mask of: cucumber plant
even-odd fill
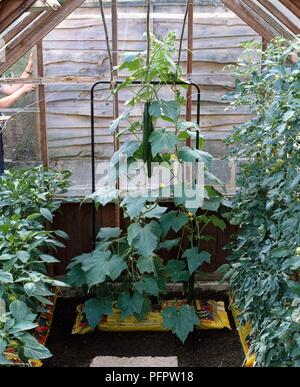
[[[145,53],[125,53],[123,62],[118,68],[119,72],[125,70],[130,73],[115,91],[119,92],[130,88],[134,95],[124,104],[129,108],[111,124],[110,129],[113,134],[123,125],[116,135],[125,139],[120,150],[113,155],[111,162],[121,177],[137,162],[145,172],[146,180],[154,174],[153,162],[166,167],[175,176],[175,162],[180,165],[186,162],[201,162],[204,166],[205,184],[202,196],[191,207],[185,190],[176,195],[172,184],[169,200],[173,203],[174,210],[161,200],[166,188],[162,183],[152,195],[142,194],[134,195],[129,191],[125,192],[120,189],[100,189],[86,199],[93,199],[97,207],[113,202],[120,207],[125,217],[131,221],[128,229],[112,228],[101,228],[98,237],[98,244],[94,252],[74,258],[70,265],[66,280],[71,286],[86,286],[91,297],[85,302],[83,310],[91,327],[95,328],[103,316],[112,314],[114,306],[121,311],[121,317],[135,316],[139,320],[145,319],[153,305],[160,305],[167,291],[167,282],[182,283],[182,297],[186,299],[186,304],[180,307],[171,306],[162,311],[165,327],[171,330],[184,342],[188,335],[200,321],[195,307],[194,274],[205,263],[210,261],[211,255],[200,246],[202,242],[212,237],[204,232],[210,223],[224,231],[225,223],[217,213],[222,206],[228,205],[222,193],[222,182],[211,173],[213,157],[204,150],[205,142],[201,136],[201,149],[186,147],[185,143],[188,138],[195,139],[195,131],[200,128],[194,123],[180,119],[181,107],[187,103],[182,93],[187,86],[177,86],[176,81],[182,81],[182,70],[173,62],[176,34],[170,33],[162,41],[151,34],[150,57]],[[119,161],[121,153],[128,158],[127,170],[121,170]],[[130,113],[141,106],[143,112],[141,120],[132,118]],[[169,100],[161,98],[161,91],[166,88],[171,96]],[[170,258],[166,261],[161,257],[167,253]],[[142,85],[136,86],[137,81]]]

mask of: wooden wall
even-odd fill
[[[201,1],[195,1],[194,34],[194,59],[192,80],[200,85],[202,93],[201,125],[208,142],[207,147],[217,159],[223,157],[227,151],[223,141],[231,132],[233,127],[249,119],[249,112],[246,107],[235,111],[225,111],[226,106],[222,100],[223,95],[234,86],[235,80],[229,70],[224,71],[224,65],[236,62],[242,51],[241,42],[260,39],[251,28],[217,1]],[[83,84],[59,84],[47,86],[47,121],[51,164],[58,168],[67,168],[74,172],[73,179],[74,194],[84,194],[89,192],[90,171],[89,167],[90,153],[90,91],[91,83]],[[109,69],[103,27],[97,2],[90,1],[77,10],[44,39],[45,76],[76,76],[109,78]],[[126,51],[139,51],[145,49],[145,9],[143,1],[125,2],[119,1],[119,58]],[[112,118],[112,103],[107,88],[101,88],[97,93],[96,118],[97,131],[96,136],[96,154],[99,159],[109,159],[113,152],[113,140],[108,128]],[[185,1],[168,1],[156,1],[153,7],[153,33],[162,38],[168,31],[175,31],[179,38],[181,32]],[[128,97],[130,92],[126,91],[120,94],[120,106]],[[106,8],[107,15],[110,33],[111,29],[110,9]],[[186,67],[186,52],[183,56],[182,66]],[[141,113],[136,111],[136,116]]]
[[[77,203],[64,203],[61,208],[56,214],[52,228],[54,230],[63,230],[70,236],[68,241],[62,241],[66,247],[58,250],[57,257],[61,263],[53,265],[53,271],[51,274],[55,276],[64,276],[66,271],[66,266],[70,263],[71,259],[81,254],[92,251],[92,204],[85,204],[81,206]],[[208,273],[212,273],[223,264],[226,263],[226,257],[229,252],[224,250],[224,246],[230,242],[232,234],[237,231],[236,227],[228,225],[224,233],[212,226],[207,229],[207,233],[212,236],[214,240],[202,243],[202,249],[209,251],[212,255],[212,260],[211,264],[205,264],[201,270]],[[114,213],[115,215],[114,205],[110,204],[100,209],[97,215],[97,229],[101,227],[115,227],[115,222]],[[167,260],[172,258],[172,253],[177,256],[176,249],[162,256]],[[127,226],[127,221],[123,220],[121,226],[124,230]],[[176,238],[176,234],[171,234],[170,239]]]

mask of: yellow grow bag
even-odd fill
[[[110,316],[105,316],[97,327],[99,331],[115,332],[134,331],[168,331],[163,325],[163,319],[160,310],[150,312],[145,320],[139,321],[134,318],[136,317],[130,316],[123,320],[121,318],[121,312],[117,309],[113,309],[113,314]],[[200,318],[200,323],[197,329],[224,329],[222,328],[232,329],[231,328],[227,313],[223,302],[209,301],[204,301],[197,300],[196,303],[198,312],[204,316]],[[88,324],[87,320],[84,314],[82,313],[83,305],[79,305],[77,308],[77,316],[72,334],[84,334],[92,332],[93,330]],[[179,306],[185,303],[184,301],[167,301],[162,304],[161,310],[169,306]]]
[[[250,346],[248,339],[252,331],[252,327],[250,323],[249,322],[244,325],[241,325],[239,319],[240,313],[237,307],[234,303],[235,302],[231,301],[231,306],[230,306],[235,322],[238,332],[243,350],[245,354],[246,358],[245,357],[244,367],[249,368],[250,368],[254,367],[256,359],[255,355],[251,353]]]

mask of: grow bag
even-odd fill
[[[37,326],[35,330],[32,332],[32,336],[34,336],[40,344],[45,345],[49,336],[52,324],[54,313],[55,305],[57,300],[57,296],[54,296],[48,299],[54,304],[52,305],[48,305],[44,307],[48,310],[45,312],[40,314],[36,322]],[[21,366],[25,366],[39,368],[43,366],[43,362],[41,360],[37,360],[31,359],[26,365],[21,361],[13,348],[8,348],[5,353],[5,358],[14,363],[11,365]]]
[[[256,360],[255,355],[251,353],[250,346],[249,337],[252,331],[252,327],[250,323],[248,322],[247,324],[243,325],[240,324],[239,317],[240,313],[237,307],[234,302],[231,302],[231,304],[230,308],[235,322],[240,339],[241,343],[245,356],[245,358],[244,367],[249,368],[254,367],[255,361]]]
[[[186,301],[165,301],[160,310],[154,310],[150,312],[145,320],[139,321],[132,316],[128,317],[122,321],[121,316],[121,312],[117,309],[113,309],[113,314],[110,316],[106,316],[103,318],[98,326],[98,330],[110,332],[135,331],[169,331],[163,325],[163,318],[160,311],[169,306],[178,306],[184,304]],[[198,311],[200,315],[200,323],[197,329],[220,329],[227,328],[231,330],[231,328],[227,313],[223,302],[209,301],[201,301],[197,300],[196,303]],[[83,311],[83,305],[79,305],[77,308],[77,316],[72,334],[84,334],[94,331],[89,325]]]

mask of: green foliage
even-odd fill
[[[251,336],[252,348],[256,355],[256,365],[266,367],[291,367],[300,365],[300,328],[299,279],[300,258],[297,254],[300,244],[300,169],[300,139],[299,135],[300,119],[299,109],[300,97],[300,62],[294,64],[289,61],[290,55],[296,51],[299,56],[300,48],[299,38],[292,44],[280,39],[270,44],[265,53],[250,46],[245,53],[246,62],[238,66],[237,72],[241,79],[237,84],[237,93],[230,96],[233,106],[247,104],[251,106],[255,116],[253,120],[236,129],[229,142],[237,145],[233,152],[234,158],[248,160],[240,164],[239,182],[240,190],[233,203],[233,212],[229,215],[231,223],[240,225],[240,231],[231,247],[234,252],[230,258],[231,263],[224,278],[228,280],[237,304],[242,313],[242,321],[250,321],[253,326],[253,331]],[[250,59],[254,57],[262,57],[262,69]]]
[[[70,174],[66,172],[60,173],[39,168],[28,170],[8,171],[0,179],[0,300],[4,300],[6,307],[6,313],[0,317],[0,364],[10,364],[4,357],[5,350],[13,343],[19,357],[25,364],[30,359],[43,359],[51,356],[49,351],[30,335],[30,331],[36,327],[35,321],[38,314],[44,311],[46,305],[52,305],[48,297],[53,295],[52,286],[67,286],[61,282],[53,280],[47,276],[46,264],[58,262],[51,254],[64,245],[55,238],[67,238],[66,234],[61,231],[46,231],[44,222],[53,220],[53,214],[59,207],[60,203],[54,200],[55,193],[64,191],[68,185],[67,180]]]
[[[112,201],[122,209],[124,216],[130,219],[128,230],[112,229],[101,229],[98,235],[99,242],[94,252],[74,258],[69,267],[67,278],[68,283],[73,286],[87,285],[90,294],[97,297],[86,302],[84,310],[91,326],[95,327],[100,320],[103,309],[98,303],[98,297],[109,299],[110,305],[121,309],[121,317],[134,316],[138,319],[144,319],[150,311],[152,305],[161,305],[167,281],[182,282],[183,296],[194,306],[194,272],[205,262],[209,262],[210,255],[201,249],[200,242],[211,237],[204,233],[208,225],[213,224],[220,228],[224,228],[224,223],[217,214],[211,215],[208,210],[217,212],[223,203],[223,196],[211,184],[223,185],[210,173],[213,157],[207,152],[184,146],[183,141],[195,138],[195,130],[199,129],[197,124],[179,120],[180,108],[187,103],[180,93],[186,88],[165,84],[181,79],[181,70],[172,59],[174,51],[175,34],[170,34],[161,42],[152,35],[150,64],[146,66],[146,54],[142,53],[125,54],[123,63],[118,69],[127,69],[130,74],[118,88],[120,90],[131,87],[135,81],[142,81],[142,85],[134,88],[133,97],[125,103],[129,108],[140,107],[144,114],[143,122],[132,120],[129,112],[123,114],[111,124],[111,130],[115,132],[121,122],[128,122],[127,128],[119,132],[119,136],[127,135],[121,148],[112,158],[112,164],[118,167],[117,174],[123,175],[129,171],[119,171],[119,156],[124,153],[128,159],[129,166],[141,162],[146,177],[151,176],[152,171],[150,162],[154,161],[168,169],[175,176],[174,162],[190,161],[194,163],[203,161],[208,184],[204,187],[204,199],[190,213],[187,204],[187,186],[183,187],[183,194],[179,199],[174,197],[174,186],[170,186],[169,200],[175,202],[175,210],[169,210],[162,200],[164,187],[149,195],[143,192],[132,196],[131,191],[105,190],[99,191],[88,198],[94,200],[96,206],[103,206]],[[171,309],[163,315],[167,326],[183,341],[198,322],[197,316],[193,306],[186,306],[179,309]],[[174,98],[167,101],[160,98],[159,91],[167,85]],[[169,251],[170,259],[167,263],[161,258],[162,251]],[[172,123],[174,127],[170,131],[163,127],[165,122]],[[205,210],[205,215],[199,215],[202,205],[212,208]],[[179,234],[171,240],[170,232]],[[128,140],[128,134],[137,138]],[[157,85],[150,84],[153,81],[158,81]]]
[[[195,325],[199,324],[199,319],[195,310],[194,307],[188,305],[184,305],[179,308],[173,307],[168,307],[164,309],[162,313],[164,320],[164,324],[165,328],[170,329],[177,335],[180,340],[184,343],[189,333],[193,331]]]

